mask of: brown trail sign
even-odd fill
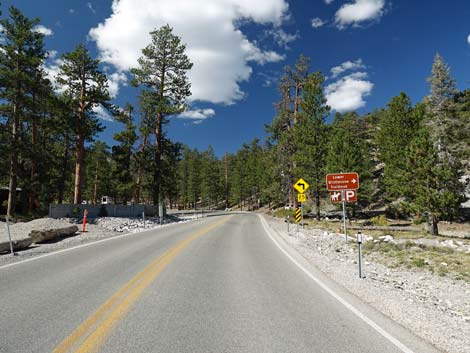
[[[326,181],[327,191],[355,190],[359,188],[359,177],[357,173],[340,173],[336,174],[328,174],[326,177]]]

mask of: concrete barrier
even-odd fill
[[[82,218],[85,208],[88,212],[87,218],[95,218],[100,216],[107,217],[129,217],[134,218],[141,217],[144,211],[146,216],[158,216],[158,207],[140,204],[130,205],[111,204],[99,205],[93,205],[83,204],[79,205],[65,204],[49,204],[49,218]],[[166,211],[163,207],[163,216],[166,216]]]

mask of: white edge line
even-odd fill
[[[405,353],[414,353],[411,349],[406,346],[393,336],[387,332],[377,324],[362,313],[351,304],[336,293],[329,287],[323,282],[315,276],[309,271],[290,255],[287,251],[283,249],[279,243],[272,235],[272,231],[266,221],[262,215],[258,215],[260,218],[265,231],[270,238],[274,243],[281,251],[287,257],[300,269],[311,279],[329,294],[367,324],[392,343],[400,350]]]
[[[0,266],[0,270],[1,270],[18,265],[36,260],[54,255],[71,251],[81,248],[116,239],[120,239],[132,235],[137,235],[154,230],[157,230],[162,228],[171,226],[180,225],[183,223],[188,223],[192,221],[203,219],[208,217],[204,217],[202,218],[191,219],[187,220],[163,225],[158,227],[146,229],[141,231],[122,234],[109,237],[105,239],[98,240],[64,249],[51,252],[46,254],[33,257],[29,259],[23,260]]]

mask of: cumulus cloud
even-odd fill
[[[177,117],[182,119],[203,120],[212,117],[215,115],[215,111],[213,109],[209,108],[207,109],[199,109],[189,110],[182,113],[177,116]]]
[[[355,61],[347,61],[338,66],[334,67],[331,69],[332,77],[335,78],[345,72],[349,70],[354,70],[363,69],[366,67],[363,63],[362,59],[358,59]]]
[[[470,46],[470,35],[469,36],[468,34],[467,41]]]
[[[268,35],[272,36],[275,41],[278,45],[278,46],[283,47],[288,50],[288,44],[298,39],[301,36],[297,33],[293,34],[286,33],[283,29],[279,28],[275,28],[268,31],[267,32]]]
[[[325,21],[318,17],[311,19],[311,24],[313,28],[317,28],[321,27],[326,24],[326,21]]]
[[[350,25],[354,26],[358,26],[360,23],[364,22],[378,19],[384,14],[385,0],[354,0],[354,1],[343,5],[336,13],[335,18],[335,23],[338,28],[342,29]]]
[[[284,56],[276,52],[263,50],[249,40],[237,25],[242,21],[249,21],[262,25],[279,26],[287,16],[288,5],[286,0],[258,0],[254,2],[250,0],[203,0],[199,1],[187,0],[112,0],[112,14],[104,22],[91,29],[89,35],[96,43],[102,60],[113,65],[120,71],[126,71],[136,66],[137,60],[141,55],[141,49],[148,45],[150,40],[149,32],[168,23],[174,28],[174,33],[182,38],[183,42],[187,44],[187,53],[194,65],[188,75],[192,85],[192,101],[200,100],[215,103],[231,104],[244,97],[239,84],[249,79],[253,70],[249,63],[251,61],[262,64],[284,60]]]
[[[35,31],[44,35],[45,36],[49,36],[54,34],[54,32],[50,29],[42,25],[38,25],[34,27],[34,31]]]
[[[328,105],[335,111],[342,112],[352,111],[364,107],[366,103],[364,98],[370,95],[374,86],[374,84],[368,80],[368,76],[367,72],[361,71],[357,71],[344,76],[338,79],[334,82],[326,86],[325,93]],[[332,69],[333,77],[335,78],[348,70],[356,70],[366,68],[360,59],[355,61],[348,61]]]
[[[99,119],[106,121],[114,121],[114,119],[112,115],[102,106],[100,105],[96,105],[98,106],[94,106],[93,109],[94,113],[96,114]]]
[[[128,80],[128,78],[125,73],[121,72],[115,72],[115,73],[108,75],[107,74],[108,82],[108,91],[111,97],[112,98],[116,98],[119,92],[119,89],[121,85],[127,86]]]
[[[57,52],[55,51],[50,51],[49,54],[49,58],[43,66],[43,68],[46,72],[46,76],[52,84],[56,92],[61,93],[65,91],[65,87],[58,87],[56,83],[56,78],[59,73],[60,69],[60,67],[63,63],[63,60],[61,58],[57,58]]]
[[[334,0],[324,0],[324,1],[327,5],[331,4]]]

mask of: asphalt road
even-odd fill
[[[251,213],[214,217],[113,239],[0,269],[0,352],[106,352],[110,353],[127,352],[218,352],[313,352],[326,353],[355,352],[359,353],[396,352],[433,352],[432,348],[405,330],[377,313],[306,265],[287,249],[283,252],[268,235],[258,216]],[[309,271],[349,304],[345,305],[308,275]]]

